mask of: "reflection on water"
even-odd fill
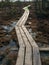
[[[31,28],[28,29],[28,30],[32,37],[35,38],[37,34],[37,32],[33,32]]]
[[[12,65],[12,64],[15,65],[15,62],[17,58],[17,54],[18,54],[18,48],[19,48],[19,45],[18,45],[17,39],[15,39],[15,36],[17,36],[15,35],[15,31],[13,31],[12,33],[10,33],[13,30],[16,24],[16,22],[11,22],[12,23],[6,26],[6,25],[2,25],[0,24],[2,32],[0,32],[0,36],[2,34],[2,36],[0,37],[1,38],[3,37],[5,41],[0,42],[0,65],[9,65],[10,64],[10,65]],[[3,36],[4,33],[6,34]],[[14,36],[13,38],[12,36]],[[11,37],[12,37],[12,38]],[[8,64],[9,63],[9,64]],[[11,64],[10,63],[11,63]]]
[[[41,54],[41,56],[46,57],[44,56],[49,56],[49,51],[44,51],[40,52]]]
[[[40,52],[41,56],[42,65],[49,65],[49,51],[44,51]]]
[[[16,24],[16,22],[12,22],[12,24],[6,26],[2,25],[1,27],[5,30],[5,32],[9,33],[10,32],[13,30]]]
[[[49,47],[49,43],[47,37],[46,37],[41,33],[43,32],[38,31],[34,32],[33,30],[32,32],[32,29],[28,27],[29,28],[27,28],[29,32],[39,47]]]
[[[18,43],[16,41],[12,40],[8,42],[9,43],[8,45],[2,47],[0,47],[0,52],[1,54],[0,54],[0,64],[2,64],[4,59],[5,59],[6,62],[6,59],[5,59],[8,54],[13,54],[13,57],[16,52],[16,56],[17,56],[17,52],[18,52]],[[6,41],[5,44],[7,44]],[[13,54],[14,51],[14,54]],[[11,49],[11,48],[13,48]],[[12,52],[12,53],[11,52]]]
[[[49,47],[49,43],[47,43],[47,38],[44,38],[44,35],[43,37],[41,31],[40,34],[37,30],[37,32],[32,31],[32,29],[31,28],[27,28],[29,32],[36,42],[40,49],[41,46],[42,48]],[[42,65],[49,65],[49,51],[42,51],[40,52]],[[37,36],[39,33],[40,35],[37,37]],[[38,41],[37,42],[37,40],[38,40]],[[45,41],[46,41],[46,42],[45,43]]]
[[[37,44],[38,46],[43,48],[48,47],[49,47],[49,44],[47,44],[43,42],[37,42]]]
[[[8,45],[6,46],[1,47],[0,50],[3,51],[8,47],[10,48],[11,47],[16,47],[16,42],[12,40],[10,40]],[[5,44],[7,44],[6,41]]]

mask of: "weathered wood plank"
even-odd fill
[[[26,14],[26,16],[24,22],[20,25],[24,25],[26,22],[28,18],[29,14],[29,9]]]
[[[31,45],[29,43],[28,38],[27,40],[26,36],[21,28],[21,27],[18,28],[20,29],[24,42],[26,46],[26,50],[25,59],[25,65],[32,65],[32,54]]]
[[[40,55],[38,47],[33,47],[33,65],[41,65]]]
[[[47,48],[39,48],[40,51],[49,51],[49,47],[45,47]]]
[[[18,39],[20,47],[21,45],[24,46],[25,46],[21,35],[20,32],[19,28],[16,26],[15,28]]]
[[[24,60],[25,50],[25,46],[20,33],[19,29],[16,25],[15,30],[16,28],[16,32],[18,39],[20,47],[19,49],[18,56],[17,60],[16,65],[23,65],[24,64]]]
[[[33,52],[33,65],[41,65],[40,54],[39,49],[37,45],[27,30],[23,25],[22,28],[24,31],[29,41],[32,46]],[[38,58],[38,62],[37,60]]]
[[[36,43],[33,39],[32,37],[27,30],[23,24],[22,28],[24,31],[29,41],[33,48],[34,45],[34,47],[38,47]]]
[[[27,11],[26,12],[26,13],[24,17],[26,18],[23,18],[23,19],[19,26],[21,26],[25,24],[28,18],[29,14],[29,10]]]
[[[20,19],[19,19],[17,24],[15,25],[19,25],[22,21],[22,20],[26,13],[26,10]]]

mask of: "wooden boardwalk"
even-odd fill
[[[32,37],[27,30],[25,26],[25,24],[28,18],[29,14],[29,9],[27,8],[31,5],[28,6],[22,9],[26,10],[25,11],[21,18],[20,19],[15,27],[16,32],[19,44],[20,48],[19,47],[18,57],[16,63],[16,65],[41,65],[40,54],[38,46],[35,41],[34,41]]]

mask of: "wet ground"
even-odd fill
[[[42,51],[44,52],[40,52],[41,57],[42,65],[49,65],[49,51]]]
[[[37,31],[35,28],[35,31],[32,29],[30,25],[26,25],[26,27],[29,32],[39,47],[40,48],[47,48],[48,47],[49,49],[49,42],[47,36],[46,38],[46,34],[42,35],[44,34],[40,31]],[[40,51],[40,53],[42,65],[49,65],[49,51]]]
[[[6,34],[4,35],[4,39],[7,39],[4,42],[2,42],[4,40],[2,39],[2,41],[0,42],[0,65],[15,65],[16,62],[17,56],[18,55],[18,50],[19,50],[19,44],[18,45],[17,37],[15,32],[15,30],[13,30],[16,24],[16,22],[13,23],[7,26],[5,26],[5,25],[1,26],[3,30],[4,29],[4,31]],[[33,29],[31,28],[30,24],[29,26],[27,25],[28,27],[27,28],[30,34],[30,33],[34,40],[36,41],[37,44],[38,44],[39,48],[43,47],[42,48],[49,47],[49,44],[48,44],[48,39],[46,38],[47,37],[43,35],[41,31],[37,31],[37,30],[36,31],[33,31]],[[40,55],[41,55],[41,61],[42,61],[42,65],[49,65],[49,62],[48,62],[49,61],[49,52],[45,52],[45,51],[44,52],[40,52]],[[0,36],[1,39],[3,36]],[[13,32],[11,33],[11,31]],[[31,23],[30,23],[31,24]],[[12,30],[13,30],[13,31]],[[6,41],[7,40],[7,41]]]
[[[19,46],[18,43],[16,42],[16,40],[10,40],[9,42],[6,43],[7,42],[3,43],[3,46],[2,47],[0,47],[0,64],[7,65],[8,62],[8,60],[11,60],[11,63],[12,61],[16,61],[17,58],[17,54],[18,54],[18,48],[19,48]],[[12,57],[11,57],[12,54]],[[9,43],[7,44],[7,43]],[[14,56],[16,56],[14,57]],[[1,44],[2,44],[2,43]],[[12,58],[12,59],[11,59]],[[7,59],[7,60],[6,59]],[[15,60],[14,60],[15,59]],[[5,62],[4,62],[5,61]]]
[[[43,36],[41,31],[36,31],[36,32],[31,30],[33,29],[30,27],[27,28],[29,32],[36,42],[39,47],[49,47],[49,43],[47,37]]]
[[[16,33],[14,29],[14,28],[16,24],[16,22],[13,23],[7,26],[5,26],[5,25],[1,26],[2,28],[0,29],[1,30],[1,29],[4,29],[3,32],[0,31],[0,40],[2,40],[2,41],[0,41],[0,65],[15,65],[17,59],[18,51],[19,50],[19,44],[18,44],[17,36],[16,36]],[[3,36],[5,30],[5,35]],[[1,34],[2,33],[2,34]]]

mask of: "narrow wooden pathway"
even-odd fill
[[[39,50],[38,46],[35,41],[34,41],[32,37],[27,30],[25,26],[25,24],[27,20],[29,15],[29,11],[28,7],[30,7],[30,4],[29,6],[22,8],[26,11],[24,13],[16,25],[15,28],[18,40],[20,48],[19,49],[18,56],[17,60],[16,65],[41,65],[40,53]]]

